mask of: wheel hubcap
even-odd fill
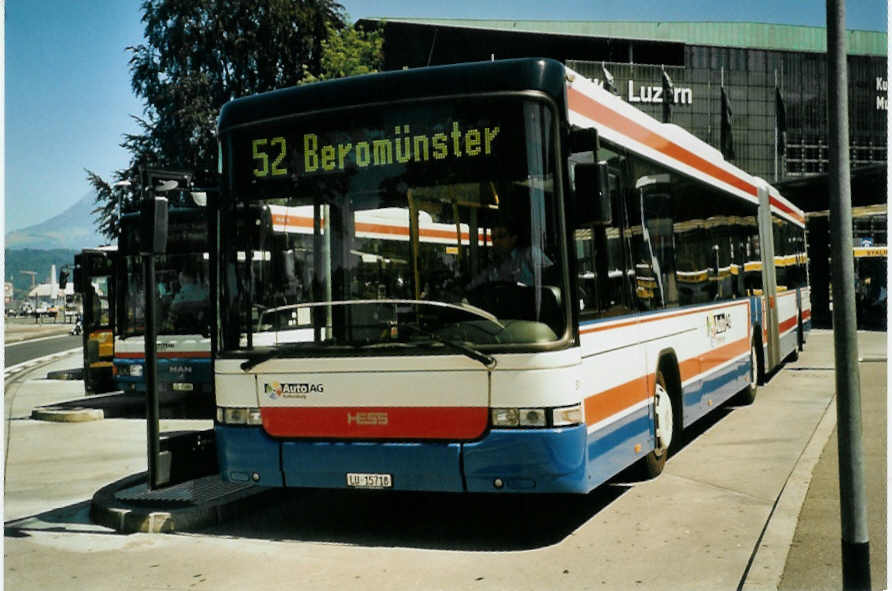
[[[673,429],[672,403],[669,394],[659,382],[656,386],[655,397],[656,439],[656,446],[655,453],[659,456],[667,451],[672,439]]]

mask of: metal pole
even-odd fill
[[[869,544],[864,475],[860,394],[855,297],[849,158],[847,55],[845,39],[845,0],[827,0],[827,37],[829,81],[830,196],[831,270],[833,294],[833,315],[838,427],[838,445],[842,546],[842,568],[843,588],[847,590],[870,590]]]
[[[160,454],[159,423],[159,404],[157,390],[156,335],[155,313],[156,309],[154,294],[155,274],[153,254],[143,254],[145,305],[145,328],[144,332],[146,397],[147,439],[148,475],[147,484],[148,490],[153,490],[160,486],[158,464],[158,459]]]

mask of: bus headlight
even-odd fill
[[[562,427],[581,424],[583,420],[582,403],[571,406],[550,409],[546,408],[491,408],[491,415],[492,426],[498,428],[529,428]]]
[[[552,424],[556,427],[569,426],[582,424],[584,419],[582,405],[581,403],[572,406],[552,409]]]
[[[144,372],[144,366],[141,364],[133,364],[129,366],[129,373],[130,377],[141,378]]]
[[[545,427],[547,424],[546,413],[546,409],[534,409],[527,408],[519,410],[520,427]]]
[[[255,426],[262,425],[262,418],[260,408],[228,407],[217,407],[216,412],[217,422],[222,424],[231,425],[242,425]]]
[[[514,408],[493,408],[491,412],[493,426],[498,427],[515,427],[519,426],[519,416],[518,409]]]

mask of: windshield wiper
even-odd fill
[[[421,305],[460,310],[471,315],[482,318],[494,324],[501,329],[505,328],[496,316],[484,310],[464,302],[457,304],[433,300],[391,299],[370,299],[323,302],[310,302],[280,306],[265,309],[263,313],[271,313],[302,308],[309,308],[335,306],[370,305]],[[491,372],[496,366],[495,358],[463,343],[439,337],[433,333],[419,327],[406,323],[398,326],[406,327],[438,343],[452,348],[459,351],[468,357],[481,363]],[[243,362],[240,366],[243,371],[248,371],[269,360],[279,357],[282,353],[280,344],[274,349]]]
[[[369,305],[420,305],[452,309],[459,310],[484,319],[496,325],[501,329],[505,328],[496,316],[487,311],[465,302],[453,303],[433,300],[394,299],[386,298],[384,299],[344,300],[325,302],[309,302],[279,306],[265,309],[265,313],[277,312],[302,308],[308,308],[338,306]]]
[[[407,323],[398,325],[398,328],[407,328],[419,334],[427,337],[432,341],[452,348],[462,353],[468,357],[481,363],[490,373],[495,369],[497,362],[495,358],[463,343],[439,337],[434,333],[426,330],[416,325]]]
[[[246,372],[265,362],[279,357],[289,351],[296,349],[294,346],[288,347],[283,347],[283,345],[279,344],[271,350],[248,359],[240,364],[241,369]]]

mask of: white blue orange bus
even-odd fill
[[[724,161],[717,151],[677,127],[659,123],[553,60],[523,59],[390,72],[302,86],[235,100],[225,105],[218,120],[223,191],[213,206],[212,298],[216,320],[213,338],[218,456],[223,479],[269,486],[472,492],[586,493],[629,466],[638,465],[645,475],[658,475],[684,429],[732,397],[751,403],[758,383],[803,344],[808,326],[808,286],[804,266],[804,215],[773,188]]]

